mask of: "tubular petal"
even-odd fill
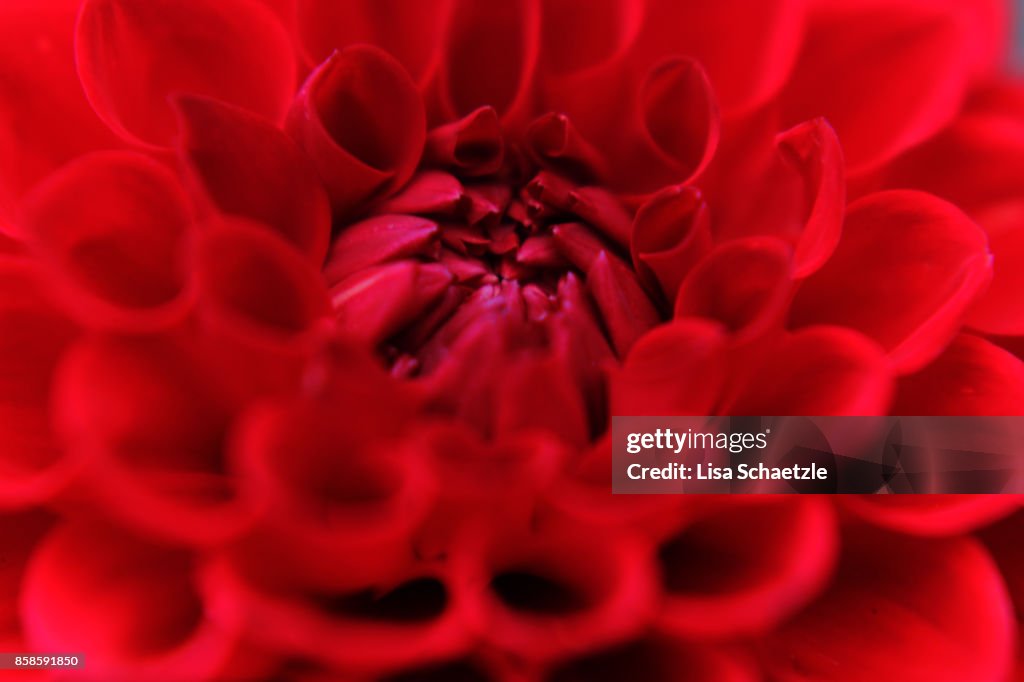
[[[242,0],[85,0],[80,11],[76,34],[76,55],[80,82],[95,110],[113,131],[129,142],[149,147],[168,148],[176,128],[173,114],[167,96],[182,93],[214,97],[241,107],[277,123],[282,120],[295,87],[296,66],[289,36],[273,12],[258,2]]]

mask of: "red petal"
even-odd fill
[[[610,379],[610,410],[613,415],[710,415],[719,399],[726,375],[726,336],[718,325],[700,320],[674,321],[658,327],[644,336],[633,346],[620,369],[612,369]]]
[[[987,525],[1016,511],[1020,504],[1020,496],[1006,494],[986,495],[952,494],[928,494],[865,495],[850,495],[841,497],[843,506],[875,525],[905,534],[925,536],[948,536],[968,533]]]
[[[363,269],[389,261],[412,257],[425,252],[436,242],[439,227],[433,221],[416,216],[384,214],[372,217],[344,228],[333,242],[330,254],[324,267],[324,276],[330,286]]]
[[[480,108],[457,121],[433,129],[428,133],[425,151],[425,161],[458,170],[460,176],[486,175],[496,172],[501,166],[504,154],[504,143],[500,124],[495,110],[489,106]]]
[[[892,382],[882,349],[858,333],[840,327],[815,327],[801,330],[778,340],[775,344],[764,343],[753,352],[754,358],[738,358],[731,398],[725,401],[718,411],[728,415],[817,415],[875,415],[886,414],[892,390]]]
[[[963,98],[970,66],[967,37],[955,18],[924,3],[906,3],[898,7],[878,3],[838,9],[820,8],[813,13],[799,61],[782,97],[784,125],[793,125],[819,116],[827,119],[837,132],[852,174],[873,169],[935,133],[953,117]],[[836,73],[844,76],[837,83]]]
[[[311,74],[300,91],[288,117],[288,130],[312,161],[325,184],[332,200],[337,218],[364,207],[370,201],[382,198],[406,183],[412,175],[420,159],[426,135],[423,104],[414,84],[398,62],[384,52],[368,46],[354,46],[334,54]]]
[[[469,533],[456,545],[452,559],[453,587],[462,617],[469,630],[488,643],[523,658],[541,662],[589,651],[633,637],[646,625],[654,610],[654,576],[643,543],[632,537],[556,518],[530,528],[513,528],[500,533],[484,532]]]
[[[564,173],[581,181],[595,180],[606,176],[607,170],[601,153],[588,142],[574,127],[566,114],[548,113],[533,121],[525,132],[526,149],[534,161],[543,167],[558,173]]]
[[[838,575],[826,595],[762,642],[761,647],[769,678],[783,682],[827,678],[838,682],[869,679],[898,679],[910,682],[958,682],[962,680],[1003,681],[1010,670],[1014,644],[1014,625],[1006,588],[992,560],[976,541],[968,537],[926,541],[856,529],[843,539],[843,552]]]
[[[668,301],[673,302],[683,280],[691,269],[711,248],[710,221],[706,205],[698,189],[684,186],[674,186],[661,191],[639,208],[633,222],[630,239],[630,248],[633,264],[639,274],[656,280]]]
[[[0,216],[10,215],[24,192],[48,173],[74,158],[92,150],[116,146],[117,140],[95,114],[81,90],[75,70],[73,43],[79,0],[13,0],[0,5],[0,84],[0,151]]]
[[[660,316],[653,304],[637,282],[634,275],[626,266],[608,256],[607,252],[601,250],[587,273],[587,288],[599,309],[606,328],[619,357],[624,357],[637,339],[660,322]]]
[[[679,288],[675,304],[675,318],[702,317],[721,322],[741,340],[756,337],[781,321],[793,289],[791,251],[785,243],[771,237],[752,237],[720,244],[691,270]]]
[[[463,116],[483,106],[492,106],[506,125],[516,122],[524,126],[532,101],[532,85],[539,47],[540,10],[537,0],[514,0],[496,5],[482,5],[471,0],[453,0],[434,93],[430,96],[437,101],[430,120],[439,122]]]
[[[393,335],[428,311],[430,306],[441,298],[452,282],[452,275],[441,265],[426,265],[411,261],[401,261],[361,271],[331,288],[331,299],[340,328],[346,332],[371,343],[378,343]]]
[[[194,254],[199,289],[198,314],[204,333],[204,352],[225,389],[247,395],[253,392],[294,388],[302,368],[319,342],[325,326],[329,324],[329,302],[321,274],[283,240],[262,227],[236,219],[206,226],[199,239]]]
[[[913,372],[935,358],[956,332],[971,303],[991,280],[991,261],[984,232],[953,205],[926,194],[909,191],[893,191],[869,195],[849,205],[840,243],[829,262],[803,282],[793,304],[789,322],[795,327],[817,323],[839,324],[857,329],[878,341],[887,351],[893,365],[899,372]]]
[[[163,166],[142,155],[126,152],[105,152],[82,157],[61,169],[41,184],[26,201],[25,226],[42,257],[51,265],[71,308],[83,324],[139,331],[165,327],[180,321],[193,301],[183,262],[184,239],[192,221],[185,196],[176,178]]]
[[[453,175],[440,171],[425,171],[415,174],[410,182],[396,194],[381,204],[377,208],[380,213],[442,215],[446,216],[454,214],[458,208],[464,204],[466,195],[461,184]]]
[[[4,444],[0,461],[0,506],[18,506],[49,500],[64,488],[77,470],[79,462],[61,450],[52,435],[50,419],[50,389],[53,374],[59,361],[74,339],[76,330],[49,296],[41,273],[28,262],[0,258],[0,439]]]
[[[90,500],[116,519],[143,532],[179,543],[206,544],[223,542],[241,532],[252,516],[244,501],[240,499],[237,479],[224,465],[222,442],[231,418],[215,387],[206,381],[198,359],[186,349],[156,336],[127,339],[101,338],[78,345],[63,363],[54,388],[54,409],[64,447],[87,462],[83,486]]]
[[[766,101],[786,82],[801,42],[804,10],[802,2],[791,0],[773,0],[752,5],[742,0],[729,0],[705,3],[681,3],[670,0],[657,0],[648,4],[642,31],[636,42],[635,49],[647,65],[666,55],[683,54],[690,55],[707,69],[711,83],[726,111],[749,110]],[[749,64],[749,68],[736,69],[737,64]],[[729,40],[723,41],[721,36],[729,36]]]
[[[293,142],[273,125],[245,111],[212,100],[183,96],[175,101],[182,120],[183,133],[178,145],[179,154],[188,165],[203,192],[219,210],[264,223],[297,247],[318,267],[323,261],[331,229],[330,206],[325,192],[315,171]]]
[[[7,512],[0,515],[0,543],[4,546],[6,559],[0,569],[0,642],[7,647],[14,646],[25,647],[19,608],[24,573],[37,546],[54,524],[55,519],[51,513],[42,509],[32,509],[24,512],[14,513]]]
[[[410,418],[409,406],[381,372],[374,382],[359,385],[344,376],[330,399],[279,404],[249,410],[233,434],[231,457],[239,476],[247,483],[246,491],[260,504],[260,523],[232,554],[249,574],[269,583],[326,592],[389,584],[400,578],[415,564],[411,535],[422,524],[432,506],[435,485],[424,459],[405,451],[396,437],[382,437]],[[289,556],[289,562],[266,562],[267,555]],[[389,411],[378,410],[382,400],[389,403]]]
[[[26,574],[21,596],[22,617],[30,649],[41,651],[81,652],[88,661],[90,675],[105,679],[145,679],[158,669],[161,675],[176,679],[213,679],[234,651],[238,639],[212,623],[205,612],[206,605],[194,581],[193,558],[187,553],[150,543],[109,527],[92,524],[75,523],[62,525],[48,535],[35,552]]]
[[[802,278],[817,270],[830,257],[839,241],[846,202],[845,170],[842,151],[835,133],[826,120],[820,118],[799,125],[779,135],[775,140],[779,150],[800,172],[805,182],[808,207],[804,224],[795,245],[794,264],[794,277]]]
[[[548,354],[538,357],[526,358],[511,365],[505,374],[496,419],[498,433],[513,433],[520,430],[533,429],[543,430],[560,438],[563,442],[576,446],[583,446],[588,442],[590,434],[588,418],[582,396],[569,367],[553,354]]]
[[[675,535],[662,543],[658,554],[666,597],[659,623],[662,629],[678,636],[693,637],[749,635],[771,630],[801,609],[824,588],[833,569],[838,547],[837,529],[831,505],[822,499],[794,497],[755,497],[742,502],[714,505]]]
[[[892,413],[904,415],[1024,415],[1024,363],[1008,352],[983,339],[962,333],[945,350],[937,359],[918,372],[901,378]]]
[[[277,122],[282,120],[294,90],[296,67],[289,36],[274,13],[261,4],[242,0],[85,0],[78,20],[76,43],[77,65],[83,88],[97,113],[117,134],[134,143],[167,148],[177,125],[167,97],[178,92],[215,97]]]
[[[379,46],[397,59],[417,82],[436,67],[437,52],[440,45],[440,34],[449,12],[444,3],[410,3],[404,0],[360,0],[340,2],[336,0],[293,0],[296,8],[299,31],[310,63],[321,63],[335,51],[357,43],[369,43]]]

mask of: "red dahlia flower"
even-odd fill
[[[432,0],[8,0],[0,6],[0,587],[0,650],[85,654],[77,679],[530,680],[1024,680],[1017,628],[1024,606],[1023,514],[1016,497],[612,497],[608,432],[611,414],[751,415],[1024,414],[1024,89],[1003,74],[1008,8],[997,0],[600,0]]]

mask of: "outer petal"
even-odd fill
[[[84,523],[66,523],[52,532],[35,552],[27,571],[21,595],[21,613],[30,646],[39,651],[82,651],[91,675],[110,680],[174,679],[213,680],[235,649],[236,640],[211,622],[193,579],[193,561],[187,553],[153,544],[109,527]]]
[[[1020,497],[1014,495],[911,494],[907,495],[886,495],[842,496],[842,505],[864,519],[878,526],[904,534],[923,536],[950,536],[968,533],[1009,515],[1019,508]]]
[[[775,344],[764,343],[740,353],[734,360],[736,369],[729,394],[720,407],[720,413],[731,415],[873,415],[886,414],[892,390],[892,382],[882,351],[875,343],[851,330],[835,327],[808,328],[776,340]]]
[[[678,636],[726,636],[747,635],[770,630],[803,607],[824,588],[833,569],[838,545],[836,524],[829,504],[822,499],[810,497],[768,497],[710,505],[678,533],[661,543],[658,554],[666,597],[659,623],[661,628]]]
[[[1024,415],[1024,363],[1012,354],[981,338],[967,334],[960,334],[937,359],[918,372],[901,378],[898,383],[892,413],[901,415]]]
[[[752,237],[721,244],[704,258],[685,278],[679,288],[674,307],[676,318],[701,317],[722,323],[739,340],[748,340],[778,325],[781,321],[793,290],[791,251],[783,241],[769,237]]]
[[[184,130],[178,144],[178,154],[188,166],[201,191],[219,211],[248,218],[267,225],[306,254],[314,265],[320,266],[326,253],[331,227],[331,213],[326,193],[314,169],[292,140],[274,126],[249,112],[208,99],[184,96],[175,101]]]
[[[727,112],[749,110],[766,101],[786,82],[801,42],[804,14],[803,1],[773,0],[754,4],[733,0],[714,2],[681,3],[670,0],[657,0],[649,3],[641,32],[636,41],[635,49],[642,58],[655,58],[668,54],[687,54],[702,63],[707,70],[713,87]],[[737,64],[748,64],[750,68],[736,68]]]
[[[827,594],[763,641],[762,650],[769,677],[782,681],[811,680],[825,677],[832,680],[899,679],[911,682],[970,681],[995,682],[1006,679],[1011,664],[1015,636],[1013,618],[1007,590],[992,560],[975,540],[961,537],[942,540],[918,540],[857,528],[844,538],[839,573]]]
[[[13,651],[25,650],[27,644],[24,639],[18,605],[21,593],[25,570],[37,546],[54,524],[55,519],[51,513],[40,509],[34,509],[18,513],[5,513],[0,516],[0,536],[6,559],[0,567],[0,629],[0,645]]]
[[[635,216],[630,236],[630,250],[634,266],[641,275],[657,281],[668,302],[674,301],[679,286],[690,270],[711,248],[710,222],[707,207],[698,189],[685,186],[674,186],[661,191],[640,207]]]
[[[193,301],[184,261],[184,242],[192,220],[185,195],[177,180],[165,167],[144,156],[128,152],[104,152],[83,157],[62,168],[37,187],[26,202],[24,222],[28,236],[42,259],[50,266],[70,309],[84,325],[137,331],[165,328],[181,321]]]
[[[97,338],[80,343],[68,354],[55,381],[53,407],[63,447],[87,463],[81,487],[89,502],[124,524],[168,541],[203,545],[223,542],[241,532],[253,515],[240,496],[238,482],[225,465],[223,442],[231,417],[228,405],[203,375],[201,363],[189,349],[159,337]]]
[[[408,181],[419,162],[426,136],[425,116],[422,102],[414,84],[398,62],[382,51],[366,46],[354,46],[334,54],[311,74],[300,91],[288,117],[288,130],[312,161],[326,186],[334,206],[336,217],[347,215],[374,200],[382,199]]]
[[[247,0],[88,0],[84,1],[77,26],[76,53],[79,75],[90,102],[109,127],[128,141],[148,146],[167,147],[176,126],[167,95],[186,93],[216,97],[278,122],[282,119],[294,90],[296,69],[289,36],[273,12],[260,3]]]
[[[794,299],[789,322],[794,327],[815,323],[839,324],[858,329],[879,342],[887,351],[894,368],[901,372],[914,371],[933,359],[956,332],[969,305],[991,280],[991,261],[984,232],[953,205],[926,194],[904,190],[872,194],[849,205],[843,235],[834,255],[821,269],[806,280]]]
[[[75,337],[76,329],[47,294],[44,277],[30,262],[0,257],[0,439],[4,444],[0,457],[0,507],[20,506],[49,500],[65,488],[78,469],[78,462],[60,449],[52,433],[49,409],[52,376],[60,359]]]
[[[440,34],[450,12],[448,0],[436,2],[407,2],[403,0],[356,0],[340,2],[336,0],[295,0],[300,35],[310,63],[320,63],[334,52],[356,43],[370,43],[382,48],[397,58],[414,79],[419,81],[435,68],[440,44]]]
[[[668,637],[653,635],[624,645],[611,648],[561,663],[553,668],[547,680],[551,682],[613,682],[626,679],[642,679],[648,682],[677,682],[682,679],[691,682],[753,682],[761,678],[752,660],[735,650],[708,645],[691,643]]]
[[[0,189],[0,215],[10,216],[23,193],[46,174],[75,157],[92,150],[114,146],[117,140],[106,128],[90,107],[78,83],[73,50],[74,29],[79,0],[51,0],[47,2],[32,0],[13,0],[0,6],[0,25],[3,37],[0,41]]]
[[[678,414],[706,415],[711,414],[717,402],[726,377],[726,338],[720,326],[701,320],[686,320],[671,323],[658,327],[640,339],[633,347],[620,368],[611,369],[610,384],[610,404],[612,415],[645,415]]]
[[[938,131],[956,112],[961,103],[971,68],[970,43],[963,25],[950,15],[925,3],[884,4],[868,3],[850,7],[820,6],[813,14],[799,60],[782,96],[784,124],[789,125],[821,116],[829,120],[839,136],[852,174],[875,168]]]

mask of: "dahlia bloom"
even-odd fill
[[[0,650],[84,654],[85,667],[60,674],[87,680],[978,680],[1024,679],[1018,627],[1024,608],[1024,513],[1016,496],[611,496],[610,415],[1024,415],[1024,89],[1004,73],[1009,7],[995,0],[516,0],[488,3],[471,0],[5,0],[0,6],[0,213]]]

